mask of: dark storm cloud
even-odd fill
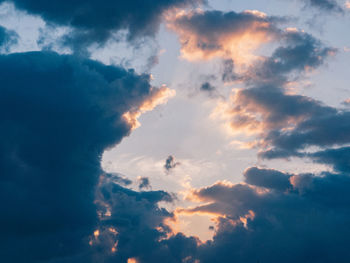
[[[129,1],[124,0],[120,1],[106,0],[71,1],[67,0],[41,1],[33,0],[12,0],[16,7],[29,13],[40,16],[46,21],[53,24],[72,27],[74,32],[67,37],[68,44],[78,45],[80,41],[81,46],[96,42],[102,44],[106,42],[111,37],[114,32],[121,30],[128,30],[127,39],[133,40],[139,37],[150,36],[154,36],[158,29],[164,12],[169,9],[176,7],[181,7],[191,4],[195,4],[198,0],[149,0],[137,1],[133,0]]]
[[[165,161],[164,167],[167,172],[169,172],[173,169],[178,165],[181,163],[177,162],[176,163],[174,156],[170,155]]]
[[[131,124],[127,123],[123,117],[123,113],[139,108],[146,100],[151,99],[158,91],[149,84],[149,76],[136,74],[132,71],[70,56],[44,52],[28,52],[0,56],[0,165],[1,169],[0,180],[0,208],[1,214],[0,223],[3,229],[0,235],[0,246],[1,262],[33,262],[74,258],[80,251],[84,251],[88,245],[87,238],[93,232],[98,220],[94,203],[96,186],[101,172],[100,161],[104,150],[116,144],[131,132]]]
[[[19,37],[17,33],[15,31],[9,30],[1,26],[0,27],[0,51],[2,50],[6,52],[10,50],[8,49],[13,45],[17,44],[18,38]]]
[[[181,234],[179,234],[167,239],[167,235],[171,233],[171,229],[164,224],[164,219],[173,219],[173,214],[163,208],[159,208],[158,202],[172,202],[174,197],[163,191],[158,191],[136,192],[122,187],[116,184],[103,180],[100,186],[97,200],[103,215],[108,211],[107,216],[103,216],[100,225],[100,235],[93,240],[93,246],[95,249],[102,248],[102,253],[98,254],[100,260],[105,259],[105,262],[125,262],[130,258],[135,258],[140,262],[168,262],[172,263],[181,262],[193,262],[184,260],[192,256],[197,247],[197,240],[193,238],[187,238]],[[115,247],[115,253],[111,252],[111,247]]]
[[[241,184],[231,185],[220,183],[204,188],[193,191],[194,196],[207,204],[188,210],[193,213],[200,212],[221,214],[217,220],[217,226],[213,241],[209,241],[198,249],[198,258],[202,263],[223,262],[267,262],[276,263],[282,261],[288,263],[299,262],[303,263],[310,262],[347,262],[350,255],[346,245],[349,241],[350,209],[350,199],[347,193],[350,186],[350,177],[339,174],[327,174],[320,176],[305,174],[293,175],[271,170],[251,168],[250,173],[255,177],[262,176],[273,184],[265,183],[266,189],[271,191],[260,191],[252,185],[245,185]],[[288,180],[289,182],[288,191],[286,188]]]

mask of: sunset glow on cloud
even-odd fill
[[[218,11],[202,11],[182,12],[172,17],[168,18],[168,27],[177,33],[182,47],[181,48],[182,57],[191,61],[202,60],[206,60],[217,57],[222,58],[232,58],[238,65],[251,63],[256,57],[253,52],[263,44],[268,42],[275,38],[278,31],[274,24],[274,20],[279,20],[276,18],[270,18],[265,14],[256,10],[252,11],[248,10],[241,13],[237,13],[233,12],[225,13]]]
[[[122,1],[102,0],[70,1],[0,0],[0,201],[2,231],[0,235],[0,262],[9,263],[239,263],[259,262],[280,263],[348,263],[350,256],[348,245],[350,241],[350,96],[349,83],[349,1],[325,0],[272,1],[268,0],[233,1],[229,0],[164,0]]]

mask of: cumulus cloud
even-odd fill
[[[200,201],[206,203],[188,210],[189,213],[209,213],[218,215],[216,221],[216,230],[214,238],[198,248],[198,259],[202,262],[280,262],[282,258],[284,262],[307,262],[311,261],[324,262],[347,262],[349,253],[345,245],[349,240],[348,230],[349,220],[349,200],[347,193],[350,183],[350,177],[339,174],[326,174],[322,176],[318,176],[307,174],[294,175],[272,170],[253,167],[246,172],[246,184],[239,184],[217,183],[209,187],[193,190],[192,195],[195,201]]]
[[[151,0],[139,1],[115,1],[107,0],[99,1],[95,0],[83,1],[70,1],[66,0],[62,1],[39,2],[34,0],[27,1],[21,0],[12,0],[16,7],[29,13],[40,16],[46,21],[55,25],[68,26],[72,28],[72,34],[67,36],[68,45],[76,45],[83,47],[92,43],[104,44],[115,32],[122,30],[127,30],[127,38],[131,41],[141,37],[150,36],[154,36],[157,31],[162,18],[163,13],[170,9],[186,6],[200,2],[196,0],[159,0],[155,1]]]
[[[158,95],[159,90],[149,84],[149,75],[137,75],[134,71],[112,66],[107,66],[91,60],[47,52],[28,52],[0,56],[0,121],[1,125],[0,148],[0,166],[2,171],[0,177],[0,208],[2,212],[0,222],[4,229],[0,235],[0,254],[4,262],[34,262],[76,257],[89,246],[86,239],[93,231],[98,221],[95,203],[95,189],[102,171],[100,164],[102,154],[105,149],[113,146],[130,133],[132,127],[123,116],[128,111],[137,109]],[[129,181],[121,180],[128,185]]]
[[[174,220],[174,215],[163,208],[159,208],[158,203],[163,201],[168,203],[174,201],[173,196],[163,191],[156,191],[136,192],[132,190],[124,188],[112,182],[107,178],[103,178],[100,182],[97,194],[97,202],[101,217],[98,231],[98,235],[92,237],[91,244],[100,263],[102,259],[108,262],[129,262],[128,259],[133,259],[137,262],[168,262],[172,263],[183,262],[194,262],[193,258],[197,247],[198,239],[191,237],[186,237],[181,233],[174,235],[166,223],[167,220]]]
[[[181,52],[183,57],[191,61],[196,60],[206,60],[217,57],[226,59],[233,58],[237,64],[242,63],[246,63],[254,58],[252,52],[264,43],[266,43],[277,37],[279,30],[276,26],[278,22],[283,20],[282,18],[270,17],[263,13],[256,11],[246,11],[239,13],[233,11],[229,12],[215,11],[202,11],[180,12],[175,15],[168,18],[168,27],[178,34],[181,45]]]

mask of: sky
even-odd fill
[[[350,62],[350,2],[341,0],[128,0],[43,1],[27,0],[0,1],[0,207],[1,211],[0,262],[57,263],[89,262],[94,263],[154,263],[299,262],[345,263],[349,261],[350,223],[350,77],[348,73]]]

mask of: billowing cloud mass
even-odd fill
[[[119,143],[122,138],[128,135],[132,127],[123,116],[126,112],[136,109],[157,95],[158,90],[150,85],[148,75],[137,75],[134,71],[106,65],[91,60],[45,52],[28,52],[0,56],[0,120],[1,124],[0,149],[0,194],[2,215],[0,221],[3,228],[0,235],[0,254],[4,262],[34,262],[76,257],[88,245],[88,238],[94,231],[98,221],[95,204],[95,188],[102,173],[100,163],[102,154],[105,149]]]
[[[275,25],[284,20],[282,18],[270,17],[263,13],[256,11],[245,11],[241,13],[231,12],[215,11],[203,11],[181,12],[174,16],[168,18],[168,26],[178,34],[181,45],[182,56],[190,61],[203,59],[207,60],[215,57],[228,58],[234,57],[235,63],[246,63],[254,58],[253,51],[258,48],[261,44],[266,43],[277,37],[279,30]]]
[[[350,241],[350,109],[332,107],[310,97],[298,94],[294,88],[302,77],[326,63],[327,59],[337,53],[337,49],[328,46],[310,34],[294,28],[280,29],[286,18],[270,16],[258,11],[228,12],[212,10],[181,10],[177,9],[205,1],[196,0],[116,1],[105,0],[71,1],[64,0],[56,1],[11,0],[17,8],[41,17],[52,26],[68,26],[72,30],[64,37],[67,44],[86,48],[93,43],[102,45],[115,36],[115,32],[126,32],[128,42],[155,35],[164,16],[169,28],[178,34],[183,58],[189,61],[219,59],[223,66],[220,74],[194,86],[212,96],[218,95],[219,84],[240,85],[227,100],[221,94],[217,113],[228,125],[232,134],[245,134],[250,146],[259,150],[258,156],[263,160],[296,157],[327,166],[332,169],[315,173],[298,173],[253,166],[244,170],[242,183],[219,181],[212,185],[194,188],[186,185],[186,202],[192,203],[190,207],[176,207],[180,196],[161,190],[153,191],[150,183],[154,179],[142,173],[134,182],[121,174],[102,171],[101,161],[104,151],[116,145],[140,125],[138,117],[176,94],[166,86],[152,87],[150,76],[116,66],[108,66],[85,57],[86,53],[66,55],[45,51],[5,54],[0,54],[0,222],[2,229],[0,236],[0,262],[57,263],[158,263],[227,263],[231,262],[308,263],[348,263],[350,256],[348,245]],[[212,218],[209,229],[214,236],[212,240],[200,241],[197,237],[186,236],[176,228],[182,213],[189,217],[204,214]],[[0,27],[0,45],[3,53],[8,53],[18,36],[13,32]],[[307,0],[307,5],[330,11],[343,12],[335,0]],[[174,156],[170,155],[160,167],[168,174],[179,165]],[[267,55],[255,54],[262,45],[272,43]],[[223,153],[220,148],[216,153],[219,159]]]
[[[235,184],[219,183],[193,191],[192,195],[195,199],[207,203],[188,210],[188,213],[207,213],[218,214],[216,231],[213,241],[209,241],[199,248],[198,257],[201,262],[282,262],[310,262],[347,262],[350,255],[346,245],[349,241],[350,210],[349,206],[350,200],[347,193],[350,186],[350,176],[338,174],[326,174],[319,176],[308,174],[287,174],[275,170],[261,169],[254,167],[246,171],[245,176],[248,184]]]
[[[4,51],[7,52],[11,46],[17,43],[18,39],[18,34],[15,32],[11,30],[9,30],[1,26],[0,27],[0,51]]]
[[[87,44],[96,43],[103,44],[116,32],[120,30],[127,30],[127,39],[133,40],[139,37],[150,36],[154,36],[158,29],[164,12],[173,8],[183,7],[192,4],[196,4],[200,0],[171,0],[117,1],[106,0],[100,1],[96,0],[80,1],[56,0],[58,1],[12,0],[16,7],[29,13],[40,16],[46,21],[55,25],[68,26],[72,28],[73,32],[67,38],[67,44],[82,47]],[[5,1],[0,0],[0,3]]]

